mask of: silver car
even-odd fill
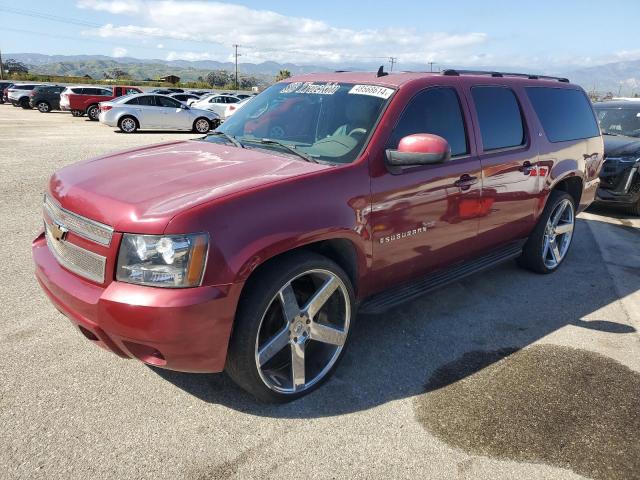
[[[140,129],[185,130],[203,134],[218,126],[220,122],[220,117],[217,113],[190,107],[171,97],[165,95],[144,93],[117,98],[113,100],[100,103],[99,121],[112,127],[118,127],[123,133],[132,133]]]

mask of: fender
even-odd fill
[[[263,263],[286,252],[325,240],[347,240],[356,251],[358,279],[365,275],[370,265],[372,244],[368,221],[370,210],[368,164],[337,166],[317,174],[270,185],[266,188],[245,191],[238,195],[206,202],[176,216],[168,223],[165,233],[177,233],[207,231],[210,235],[209,255],[204,280],[205,285],[221,285],[244,282]]]

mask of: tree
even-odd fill
[[[8,75],[16,73],[19,74],[23,73],[24,74],[28,73],[28,69],[25,64],[14,59],[8,59],[4,62],[3,66]]]
[[[233,82],[233,77],[229,72],[222,70],[210,71],[206,76],[205,81],[212,87],[223,87],[229,83]]]
[[[259,83],[257,78],[253,77],[241,77],[239,80],[239,88],[245,90],[251,89],[251,88],[255,86]]]
[[[126,78],[129,76],[127,72],[123,70],[116,67],[109,70],[105,72],[104,73],[103,75],[105,79],[114,79],[118,80],[119,79]]]
[[[291,75],[291,74],[289,70],[283,69],[284,70],[280,70],[275,79],[276,82],[289,78]]]

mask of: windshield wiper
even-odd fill
[[[212,135],[221,136],[238,148],[245,148],[244,145],[233,136],[221,131],[213,131],[215,132],[210,132],[209,135]]]
[[[283,148],[306,161],[313,163],[320,163],[316,159],[298,150],[294,147],[285,143],[275,140],[266,138],[258,139],[250,139],[242,138],[246,141],[266,145],[274,145],[279,146]]]

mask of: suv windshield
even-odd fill
[[[640,137],[640,101],[638,106],[621,108],[622,107],[609,107],[595,106],[598,120],[603,133],[608,134],[621,135],[635,137]]]
[[[350,163],[356,159],[363,147],[390,97],[394,93],[394,89],[373,85],[360,85],[341,83],[292,82],[273,85],[240,109],[216,130],[234,138],[252,148],[267,148],[287,153],[287,149],[292,148],[313,159],[335,163]],[[208,141],[224,141],[224,137],[212,135],[204,139]],[[277,142],[260,142],[267,139]],[[286,149],[277,143],[286,144]]]

